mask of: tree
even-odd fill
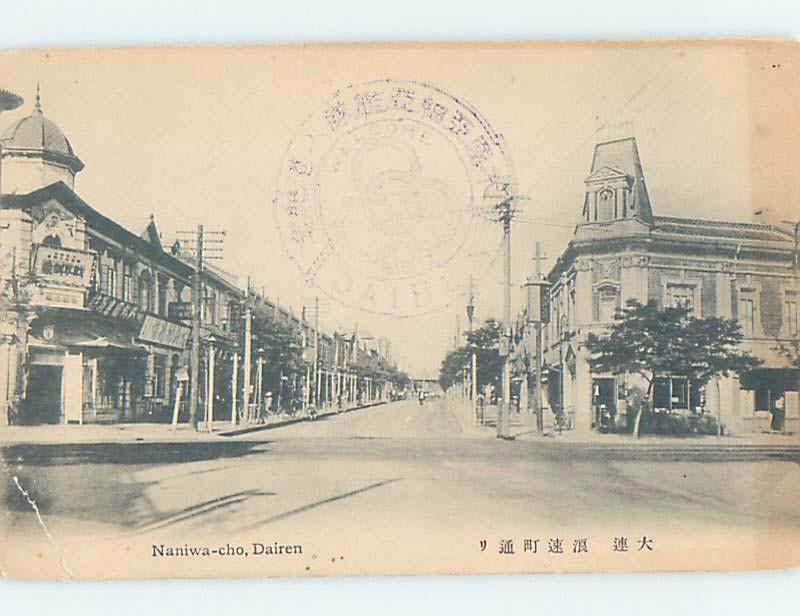
[[[459,380],[459,374],[466,366],[470,365],[472,352],[475,351],[477,362],[477,387],[479,391],[487,384],[497,384],[501,375],[503,366],[503,359],[499,353],[499,347],[502,331],[502,325],[494,319],[488,319],[482,326],[467,334],[467,344],[448,352],[440,365],[439,382],[443,389],[447,390]]]
[[[590,365],[593,371],[617,374],[632,373],[641,375],[648,383],[646,403],[636,417],[634,431],[638,437],[643,412],[653,410],[653,388],[656,378],[665,375],[683,375],[705,384],[714,376],[745,372],[759,365],[760,361],[738,347],[743,337],[737,321],[713,317],[700,319],[692,317],[687,307],[670,307],[660,308],[653,300],[644,305],[635,300],[629,300],[624,308],[617,312],[615,321],[604,335],[590,334],[585,345],[591,354]]]

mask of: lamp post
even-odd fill
[[[473,418],[477,418],[477,361],[475,345],[472,339],[474,314],[475,313],[473,279],[470,275],[470,282],[469,301],[466,307],[466,313],[468,318],[469,330],[469,335],[468,340],[471,351],[470,374],[470,395]]]
[[[255,399],[254,401],[258,410],[259,417],[260,419],[263,400],[263,383],[264,375],[263,375],[265,359],[264,360],[265,350],[261,345],[257,350],[257,373],[256,378]]]
[[[543,416],[541,383],[542,351],[542,324],[548,320],[549,314],[549,284],[540,273],[528,278],[525,284],[527,295],[527,315],[528,323],[534,327],[535,335],[533,341],[535,345],[534,354],[534,409],[539,435],[543,434]]]
[[[206,418],[207,430],[212,433],[213,429],[214,392],[215,370],[215,348],[216,338],[212,335],[207,338],[208,350],[208,372],[207,377],[208,381],[207,394],[207,413]]]
[[[252,315],[250,307],[246,306],[244,313],[242,317],[244,321],[243,362],[243,381],[242,386],[243,390],[242,411],[242,415],[246,422],[250,423],[250,396],[251,386],[250,382],[251,378],[251,354],[252,344],[251,337]]]

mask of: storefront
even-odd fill
[[[800,383],[800,369],[786,368],[759,368],[742,375],[740,379],[740,396],[739,405],[742,418],[744,431],[752,433],[774,432],[797,433],[800,429],[800,395],[798,391]]]
[[[144,386],[147,357],[147,349],[133,342],[132,331],[102,321],[83,311],[52,310],[45,312],[32,321],[27,343],[28,348],[27,377],[21,422],[26,424],[45,423],[72,423],[111,422],[131,420],[137,416]]]

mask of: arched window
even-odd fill
[[[63,247],[59,235],[47,235],[42,241],[42,245],[50,247],[58,248]]]
[[[153,312],[154,308],[153,303],[153,280],[151,275],[148,271],[144,271],[139,278],[139,287],[138,294],[140,307],[147,312]]]
[[[615,205],[614,192],[609,189],[603,189],[598,196],[598,215],[599,221],[609,221],[615,219]]]
[[[616,316],[616,312],[619,307],[619,291],[618,287],[610,283],[606,283],[596,288],[596,318],[598,322],[606,323],[614,321]]]

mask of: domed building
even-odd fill
[[[67,185],[70,189],[74,189],[74,176],[84,168],[84,164],[75,153],[69,141],[56,124],[43,115],[40,95],[38,89],[32,114],[10,125],[0,137],[0,145],[2,154],[0,182],[0,194],[25,194],[60,181]]]

